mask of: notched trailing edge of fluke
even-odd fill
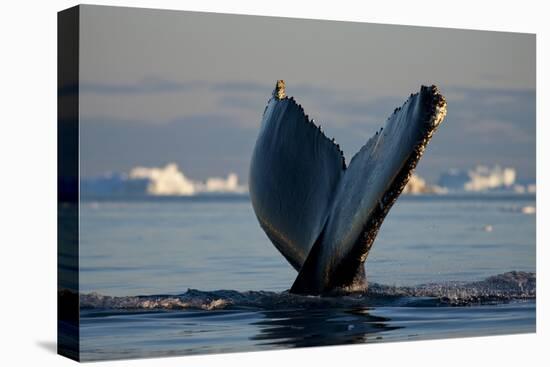
[[[429,106],[423,119],[427,128],[421,138],[411,152],[408,158],[374,208],[363,228],[363,232],[357,240],[351,252],[329,277],[335,281],[329,282],[328,287],[318,293],[338,294],[343,293],[363,292],[367,290],[367,283],[364,273],[364,264],[381,226],[385,218],[405,187],[424,152],[426,147],[434,133],[446,115],[446,101],[435,85],[429,87],[422,86],[420,93],[429,88],[432,95],[424,100]],[[418,93],[411,95],[404,105],[395,110],[387,121],[391,123],[392,118],[397,113]],[[298,286],[294,291],[301,294]]]
[[[404,162],[398,164],[399,168],[392,176],[388,176],[385,190],[370,210],[361,233],[347,251],[343,258],[340,249],[334,254],[323,254],[327,246],[324,235],[330,217],[334,215],[334,206],[338,205],[337,200],[330,206],[325,224],[321,229],[306,258],[290,291],[301,294],[327,294],[361,292],[366,291],[366,281],[363,263],[366,259],[382,223],[385,217],[403,190],[434,132],[446,115],[446,102],[436,86],[422,86],[420,92],[411,95],[401,107],[396,108],[386,122],[385,126],[375,133],[352,159],[346,168],[343,152],[333,139],[329,139],[314,122],[304,112],[302,106],[295,101],[293,97],[287,98],[284,81],[278,80],[271,97],[279,101],[287,100],[293,106],[297,106],[307,125],[316,130],[324,140],[328,141],[341,157],[343,173],[335,190],[344,181],[343,177],[353,165],[355,160],[364,160],[363,154],[368,156],[384,133],[385,128],[392,128],[392,122],[397,124],[399,119],[417,126],[416,134],[421,138],[412,145],[406,159],[394,157],[394,162]],[[403,138],[401,132],[405,131],[405,127],[398,125],[398,129],[389,140]],[[393,152],[389,151],[384,159],[392,159]],[[285,141],[284,143],[292,147],[293,141]],[[326,259],[334,257],[328,265]],[[406,106],[411,103],[418,103],[418,105]],[[395,116],[402,112],[404,116]],[[376,176],[374,179],[385,180]],[[362,188],[367,196],[367,189]],[[356,172],[358,167],[353,167]],[[322,176],[323,172],[317,174]]]
[[[316,129],[322,138],[331,144],[335,148],[339,155],[341,159],[342,163],[342,168],[345,170],[347,166],[346,164],[345,157],[343,151],[340,147],[340,145],[336,143],[334,138],[330,138],[326,136],[322,129],[321,125],[317,125],[314,119],[310,119],[308,114],[306,114],[304,109],[302,105],[296,101],[294,97],[286,95],[286,84],[284,80],[277,80],[275,87],[272,93],[272,98],[279,100],[287,100],[294,105],[299,109],[305,118],[305,122],[310,126]],[[264,110],[264,114],[267,109],[267,105]]]

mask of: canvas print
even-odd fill
[[[83,5],[62,11],[58,16],[58,350],[61,355],[83,361],[268,350],[302,347],[390,342],[535,332],[536,291],[535,34],[516,33]]]

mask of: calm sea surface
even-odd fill
[[[248,198],[168,198],[151,200],[83,201],[80,214],[80,294],[95,294],[81,311],[81,351],[83,360],[127,358],[284,348],[309,346],[535,332],[535,301],[510,298],[507,302],[474,303],[448,307],[430,297],[404,296],[373,301],[368,297],[361,299],[322,300],[317,297],[293,297],[286,293],[297,274],[276,250],[259,227]],[[429,283],[472,282],[510,271],[535,272],[535,214],[524,214],[525,207],[535,206],[535,196],[500,195],[468,196],[404,196],[399,199],[385,221],[366,263],[368,281],[398,288]],[[146,307],[132,296],[155,296],[156,306]],[[184,295],[174,304],[174,295]]]

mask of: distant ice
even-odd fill
[[[532,194],[536,193],[536,185],[533,183],[521,183],[517,182],[517,174],[515,169],[510,167],[503,167],[496,165],[493,167],[479,165],[469,170],[450,169],[446,172],[442,173],[437,184],[432,184],[416,174],[413,174],[403,191],[404,194],[445,194],[449,192],[481,192],[496,191],[511,192],[519,194]]]
[[[496,165],[493,167],[479,165],[469,170],[451,169],[442,174],[438,182],[439,185],[453,191],[483,192],[488,191],[507,191],[519,193],[536,193],[536,188],[535,184],[520,184],[516,182],[517,176],[516,169],[509,167],[503,167]]]
[[[522,206],[514,205],[512,206],[507,206],[502,208],[502,211],[515,213],[519,213],[528,215],[532,215],[536,214],[536,206],[534,205],[528,205]]]
[[[240,184],[238,176],[234,173],[229,173],[226,178],[220,177],[212,177],[208,178],[204,181],[193,180],[186,176],[176,163],[169,163],[162,167],[145,167],[139,166],[134,168],[127,174],[106,174],[102,176],[87,179],[83,179],[81,189],[84,195],[141,195],[164,196],[190,196],[202,194],[222,193],[225,194],[245,194],[249,191],[246,186]]]
[[[158,168],[136,167],[131,170],[129,174],[129,179],[143,179],[148,180],[147,193],[154,195],[194,195],[196,192],[196,184],[183,175],[176,163],[169,163],[164,167]]]
[[[231,172],[225,177],[210,177],[203,181],[192,179],[184,174],[183,170],[175,163],[169,163],[160,167],[150,167],[138,166],[131,169],[129,173],[106,173],[99,176],[88,178],[83,178],[81,182],[81,192],[84,196],[139,195],[164,196],[191,196],[205,194],[248,194],[248,187],[240,183],[238,175]],[[503,191],[521,194],[536,194],[536,187],[534,183],[517,182],[517,176],[515,168],[496,166],[491,168],[486,166],[477,166],[469,170],[450,169],[442,174],[436,184],[430,183],[417,174],[413,174],[404,189],[402,194],[445,194],[451,192],[474,192]]]
[[[412,174],[407,184],[403,190],[403,194],[443,194],[447,193],[447,189],[443,187],[435,185],[428,184],[424,179],[416,174]]]

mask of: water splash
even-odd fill
[[[92,293],[80,295],[80,307],[84,309],[140,309],[181,310],[186,309],[213,310],[229,308],[237,308],[271,310],[276,309],[309,309],[347,307],[414,306],[461,306],[504,303],[516,300],[536,299],[536,273],[513,271],[489,277],[484,280],[475,282],[452,282],[424,284],[412,287],[402,286],[392,286],[370,283],[367,293],[335,297],[304,296],[292,294],[288,292],[250,291],[242,292],[231,290],[203,291],[191,289],[180,295],[160,295],[115,297]]]
[[[441,304],[456,305],[468,305],[507,302],[512,300],[531,299],[536,299],[536,274],[529,272],[521,272],[513,271],[489,277],[482,281],[470,282],[456,282],[434,283],[425,284],[414,287],[391,287],[375,284],[371,285],[368,293],[372,294],[387,295],[409,297],[428,297],[437,299]]]

